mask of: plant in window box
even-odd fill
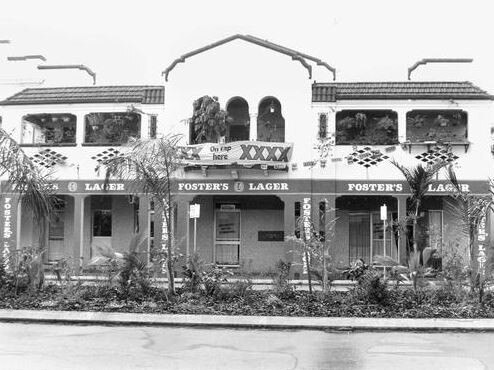
[[[449,119],[439,114],[435,119],[434,122],[434,124],[440,127],[446,127],[449,125],[450,121]]]

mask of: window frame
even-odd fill
[[[118,111],[112,112],[104,111],[102,112],[90,112],[84,115],[84,129],[83,146],[119,146],[124,145],[128,143],[130,138],[134,136],[137,140],[142,137],[142,114],[134,112]],[[115,115],[130,116],[132,115],[138,118],[136,123],[137,127],[137,134],[136,136],[129,134],[124,140],[114,141],[115,142],[107,141],[102,142],[100,141],[88,141],[88,138],[91,134],[87,128],[92,124],[88,121],[92,115],[107,115],[111,117],[106,118],[102,117],[98,123],[99,124],[93,124],[93,126],[103,126],[103,130],[106,122],[111,119],[116,119]]]
[[[28,113],[23,115],[21,119],[20,146],[31,147],[71,146],[77,146],[78,116],[72,113]],[[68,142],[46,142],[46,134],[41,134],[45,137],[45,142],[35,142],[35,131],[34,127],[30,140],[28,142],[24,142],[25,130],[26,125],[39,126],[40,131],[51,129],[50,127],[43,127],[28,120],[29,117],[39,117],[39,119],[51,119],[54,123],[67,117],[70,120],[61,124],[62,130],[62,141],[66,133],[65,129],[67,128],[67,131],[73,131],[72,135],[68,136],[73,140]],[[65,123],[69,127],[63,127]],[[56,117],[57,121],[52,120]]]
[[[335,112],[335,145],[340,146],[348,145],[349,146],[377,146],[381,145],[384,146],[399,145],[399,123],[398,112],[392,109],[343,109]],[[340,132],[345,129],[341,129],[342,121],[350,117],[355,116],[355,117],[359,114],[364,114],[365,116],[363,126],[365,131],[372,132],[376,131],[375,127],[370,128],[365,126],[367,123],[367,115],[371,114],[375,113],[371,119],[380,119],[376,124],[377,124],[387,116],[392,115],[389,119],[391,118],[395,133],[394,137],[390,137],[388,136],[386,141],[377,143],[370,140],[368,141],[356,140],[357,138],[342,140]],[[368,135],[358,136],[360,138],[364,138]],[[352,127],[347,127],[346,130],[354,129]],[[359,129],[357,123],[355,123],[357,131]],[[343,114],[344,116],[340,118]]]

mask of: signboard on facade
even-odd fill
[[[195,219],[200,217],[200,204],[190,204],[189,212],[190,218],[191,218]]]
[[[265,242],[281,242],[285,240],[284,237],[284,231],[258,231],[258,241]]]
[[[229,179],[178,179],[172,180],[172,193],[214,194],[242,193],[259,194],[308,193],[319,194],[368,195],[392,194],[397,195],[406,195],[410,193],[409,186],[405,181],[395,180],[346,180],[312,179],[259,179],[239,180]],[[48,184],[55,194],[106,194],[110,195],[125,194],[131,194],[138,191],[138,185],[129,181],[121,180],[112,180],[107,183],[102,180],[58,180]],[[460,182],[463,191],[475,194],[489,194],[489,185],[488,181],[469,180]],[[454,193],[454,188],[445,181],[438,181],[428,186],[428,195],[446,195]],[[2,193],[15,193],[15,189],[11,189],[6,182],[2,182],[0,188]]]
[[[486,227],[486,216],[483,216],[480,221],[478,226],[477,245],[478,252],[477,254],[478,272],[482,280],[485,278],[487,258],[487,249],[486,251],[488,245]]]
[[[226,165],[235,164],[246,165],[265,164],[269,165],[286,163],[290,161],[293,147],[293,143],[269,142],[245,141],[238,141],[224,144],[208,143],[184,146],[179,149],[179,157],[184,165]]]
[[[1,197],[1,224],[1,247],[2,261],[5,271],[10,271],[10,265],[9,263],[11,251],[16,249],[16,236],[17,198],[5,195]]]

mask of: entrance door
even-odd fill
[[[363,259],[367,263],[369,263],[370,255],[370,217],[370,213],[355,213],[349,215],[349,258],[351,263],[358,259]]]
[[[220,209],[215,211],[215,244],[214,253],[215,263],[221,265],[239,265],[240,245],[240,210],[224,210]]]
[[[101,248],[106,248],[111,247],[112,231],[112,214],[111,210],[95,210],[93,214],[93,221],[92,223],[93,229],[91,247],[91,257],[95,257],[101,254],[97,251]]]
[[[48,238],[48,260],[51,261],[61,260],[64,256],[64,203],[56,205],[53,210],[50,218]]]

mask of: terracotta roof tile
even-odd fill
[[[0,105],[21,105],[44,104],[103,103],[130,103],[153,104],[164,104],[164,86],[90,86],[88,87],[70,87],[48,88],[28,88],[8,98],[0,103]]]
[[[408,81],[404,82],[349,82],[327,83],[314,83],[312,87],[312,102],[325,102],[341,100],[368,99],[463,99],[494,100],[494,97],[478,87],[467,81],[463,82],[429,82]]]

